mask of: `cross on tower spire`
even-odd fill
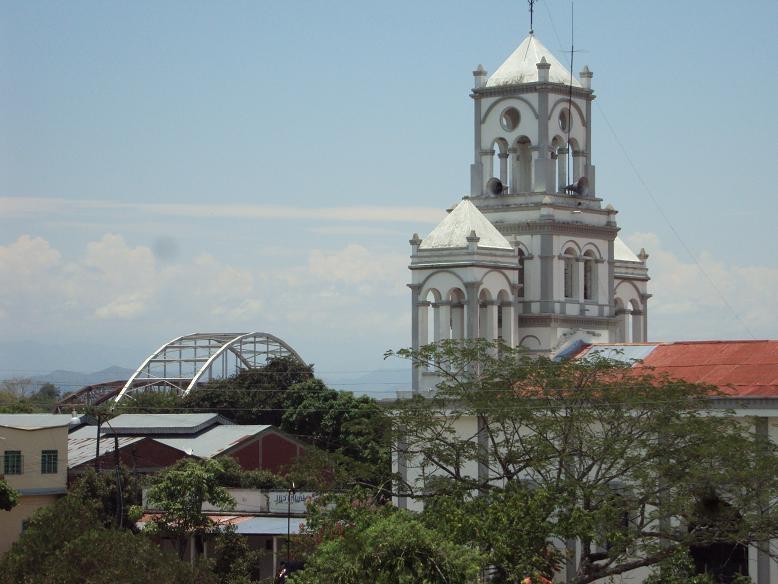
[[[530,29],[529,34],[533,34],[534,32],[533,17],[534,19],[534,5],[537,0],[528,0],[529,5],[530,17]]]

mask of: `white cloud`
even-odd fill
[[[778,268],[756,265],[738,265],[726,264],[708,252],[701,252],[697,264],[691,259],[683,259],[667,249],[654,233],[638,233],[625,238],[633,249],[645,248],[650,255],[648,263],[651,280],[648,291],[654,295],[649,302],[649,339],[695,339],[774,338],[778,337],[778,306],[776,300],[778,285]]]
[[[64,254],[43,238],[24,235],[0,248],[0,338],[38,340],[53,338],[65,343],[81,339],[152,339],[155,346],[177,335],[200,331],[266,331],[305,344],[312,360],[324,352],[379,356],[388,346],[402,346],[409,330],[407,255],[366,245],[349,244],[335,249],[314,248],[298,259],[289,259],[278,268],[270,269],[261,254],[247,253],[239,264],[226,262],[214,252],[197,255],[185,261],[159,261],[149,246],[128,244],[120,234],[105,234],[82,247],[77,253]],[[680,259],[653,234],[643,232],[625,238],[634,250],[644,246],[649,253],[650,292],[654,295],[649,304],[649,335],[651,339],[749,338],[742,321],[755,337],[778,337],[778,316],[774,292],[778,287],[778,269],[757,265],[728,265],[710,254],[702,253],[700,263],[716,285],[709,284],[693,261]],[[739,314],[739,322],[716,291],[716,288]]]
[[[0,272],[7,275],[9,279],[2,279],[6,284],[18,280],[18,276],[23,276],[45,270],[58,263],[61,257],[59,252],[51,247],[49,242],[42,238],[23,235],[10,245],[0,247]]]
[[[141,337],[158,330],[160,344],[170,337],[200,330],[233,331],[261,330],[305,338],[320,331],[327,331],[334,343],[342,344],[366,338],[377,345],[376,356],[386,348],[386,337],[407,331],[406,299],[407,259],[404,255],[377,251],[361,245],[349,245],[334,250],[312,249],[301,263],[270,271],[263,267],[262,260],[246,255],[246,265],[228,265],[212,254],[203,253],[186,262],[158,261],[150,247],[129,245],[120,234],[107,234],[87,244],[76,257],[65,257],[44,239],[25,236],[0,249],[0,279],[15,283],[0,290],[0,316],[4,323],[2,334],[23,331],[26,338],[55,337],[65,342],[72,338]]]
[[[145,217],[152,215],[168,217],[251,220],[317,220],[325,222],[363,222],[376,223],[389,222],[438,223],[446,214],[440,209],[425,207],[352,206],[336,207],[300,207],[277,205],[232,204],[224,202],[217,204],[195,204],[129,203],[94,200],[76,200],[53,198],[0,197],[0,216],[7,218],[24,218],[32,216],[70,214],[85,210],[101,210],[109,212],[120,212],[124,215],[132,211],[140,213]]]
[[[61,270],[62,264],[61,254],[50,246],[49,242],[41,238],[22,235],[15,241],[0,248],[0,317],[4,322],[3,328],[10,334],[18,334],[32,324],[20,319],[20,303],[26,307],[25,313],[32,320],[39,320],[50,305],[56,304],[55,298],[60,292],[60,286],[53,274]],[[17,326],[13,326],[16,321],[20,321]]]

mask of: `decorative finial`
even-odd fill
[[[534,5],[537,0],[528,0],[529,5],[530,17],[530,28],[529,33],[530,35],[534,34],[534,27],[533,23],[534,17]]]

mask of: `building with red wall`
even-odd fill
[[[116,457],[114,451],[118,445],[118,457],[122,465],[135,472],[153,473],[170,466],[182,458],[209,459],[224,456],[231,456],[246,470],[268,470],[279,474],[303,453],[305,445],[270,425],[238,425],[215,413],[197,414],[123,414],[100,425],[98,438],[98,425],[85,426],[71,433],[68,438],[68,472],[71,477],[91,467],[108,468],[115,465]]]

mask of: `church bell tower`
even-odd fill
[[[618,236],[617,211],[597,195],[592,157],[592,72],[585,66],[576,78],[531,32],[491,76],[480,64],[473,73],[474,143],[470,192],[428,236],[411,238],[412,343],[414,347],[446,339],[497,338],[534,354],[561,355],[581,342],[644,342],[647,337],[647,253],[634,254]],[[414,371],[413,390],[435,385],[433,372]]]

